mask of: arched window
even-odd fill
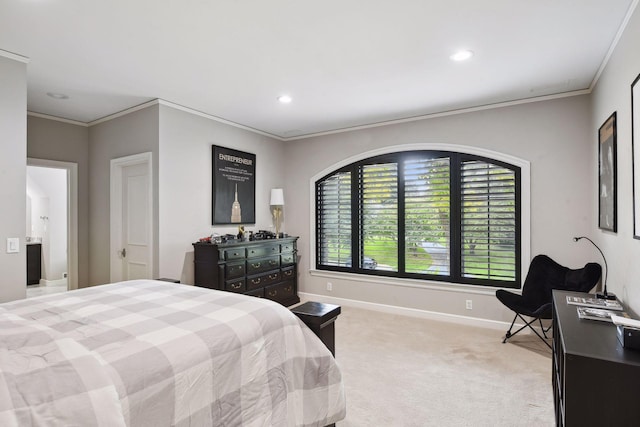
[[[316,181],[316,269],[407,278],[414,278],[503,287],[519,287],[521,271],[521,174],[520,167],[496,160],[471,154],[446,151],[407,151],[376,156],[347,165]]]

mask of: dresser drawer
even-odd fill
[[[296,276],[295,272],[295,268],[296,267],[292,266],[291,267],[283,268],[281,273],[282,279],[283,280],[293,280]]]
[[[254,259],[247,260],[247,275],[252,275],[270,270],[278,269],[280,266],[280,255],[276,255],[270,257]]]
[[[247,248],[247,258],[255,258],[266,257],[271,255],[275,255],[280,253],[280,246],[276,244],[263,245],[265,246],[253,247]]]
[[[227,279],[241,277],[245,275],[245,261],[229,263],[225,264],[225,275]]]
[[[295,250],[295,245],[292,243],[281,244],[281,253],[292,252]]]
[[[294,296],[295,292],[294,281],[286,281],[278,284],[267,287],[264,290],[266,298],[276,301],[280,301],[285,300]]]
[[[246,256],[245,248],[236,248],[234,249],[227,249],[223,251],[222,259],[229,261],[228,260],[244,259]]]
[[[295,258],[296,254],[294,253],[286,253],[281,255],[281,265],[291,265],[295,264]]]
[[[225,290],[233,292],[243,293],[246,289],[245,284],[245,280],[243,277],[242,279],[230,280],[225,282]]]
[[[264,287],[280,281],[281,275],[280,271],[275,271],[260,275],[248,277],[247,280],[247,290],[251,290]]]

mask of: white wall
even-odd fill
[[[590,234],[601,248],[607,258],[609,268],[608,289],[616,293],[618,297],[628,304],[635,313],[640,313],[640,286],[639,282],[640,272],[640,240],[633,239],[632,155],[631,92],[631,84],[640,72],[640,51],[638,44],[640,37],[640,9],[636,8],[605,69],[600,77],[592,94],[592,119],[589,134],[590,144],[597,148],[597,131],[602,124],[615,110],[617,114],[618,196],[618,233],[602,231],[597,226],[597,218],[591,225]],[[593,193],[590,208],[597,215],[597,194]],[[597,185],[597,175],[593,179],[593,185]],[[640,142],[636,141],[636,151],[640,145]],[[590,167],[597,169],[597,162]],[[640,164],[635,165],[640,168]]]
[[[272,224],[269,206],[270,188],[285,186],[284,171],[288,166],[285,162],[285,144],[267,137],[164,105],[160,105],[159,184],[159,276],[179,279],[184,283],[193,283],[193,242],[214,232],[221,234],[238,232],[235,226],[212,226],[211,202],[212,198],[212,144],[256,154],[256,225],[246,225],[245,230],[269,229]],[[286,203],[294,203],[294,199],[285,194]]]
[[[356,281],[352,275],[340,274],[328,277],[309,274],[314,261],[310,259],[311,228],[310,207],[314,203],[310,189],[310,179],[317,173],[346,158],[376,149],[394,145],[440,143],[473,146],[506,154],[529,161],[531,165],[531,256],[544,252],[562,264],[574,268],[580,267],[589,261],[600,261],[586,245],[577,245],[572,240],[572,236],[590,233],[594,219],[593,199],[596,153],[590,133],[589,96],[577,96],[417,121],[325,136],[288,143],[285,155],[287,167],[285,191],[292,203],[287,203],[288,231],[301,236],[299,247],[301,256],[300,271],[300,287],[303,292],[451,314],[509,322],[513,315],[496,300],[494,288],[470,287],[426,282],[409,286],[392,285],[379,278],[366,278]],[[465,299],[473,299],[473,311],[465,310]],[[326,281],[332,281],[333,292],[326,291]]]
[[[0,302],[4,302],[24,298],[26,294],[26,248],[25,244],[26,214],[26,106],[27,99],[26,63],[0,51],[0,178],[3,182],[0,186],[0,197],[3,207],[0,213],[0,270],[2,278],[0,285]],[[20,253],[6,253],[6,240],[17,236],[20,240]]]
[[[110,283],[110,201],[110,160],[117,158],[151,151],[153,155],[153,177],[154,201],[153,210],[154,232],[153,242],[158,242],[158,134],[159,130],[158,119],[158,104],[89,127],[89,225],[89,285]],[[158,277],[158,251],[156,246],[153,258],[153,276]]]
[[[78,274],[77,281],[78,287],[84,287],[88,285],[89,269],[89,157],[88,127],[37,117],[27,116],[27,150],[29,158],[51,160],[77,164],[77,230]]]

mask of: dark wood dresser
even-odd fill
[[[297,291],[297,249],[296,244],[299,237],[286,237],[286,238],[252,241],[232,242],[216,244],[206,243],[193,243],[195,268],[194,281],[195,286],[240,293],[275,300],[285,306],[289,306],[300,302]]]
[[[553,290],[553,338],[552,377],[556,422],[556,426],[638,426],[640,422],[640,406],[638,402],[640,395],[640,351],[624,348],[617,338],[615,325],[609,322],[583,319],[578,318],[575,305],[566,304],[566,295],[577,295],[584,296],[588,294]]]

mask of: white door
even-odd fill
[[[122,237],[123,247],[121,251],[122,267],[122,279],[127,280],[151,278],[149,253],[150,243],[148,220],[150,216],[150,206],[148,194],[149,179],[146,164],[135,165],[123,167],[122,210]]]
[[[140,155],[130,156],[124,158],[112,160],[111,175],[111,282],[137,279],[151,279],[153,272],[152,264],[153,244],[152,229],[151,152]]]

